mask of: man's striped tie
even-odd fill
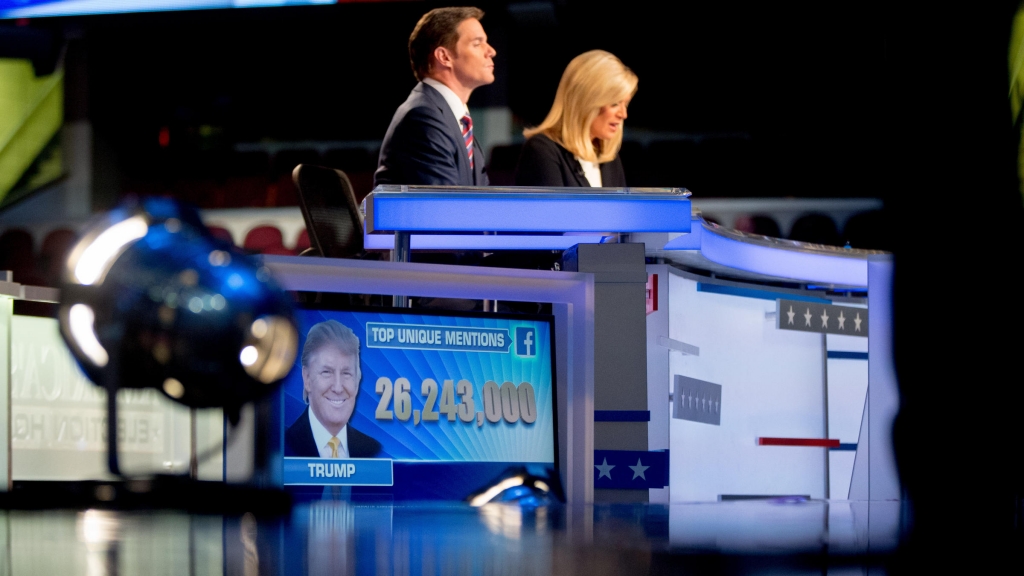
[[[463,116],[460,122],[462,126],[462,132],[468,156],[471,170],[474,166],[473,144],[474,140],[472,129],[472,120],[468,114]]]

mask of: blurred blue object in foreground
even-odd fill
[[[62,274],[59,317],[62,334],[79,364],[91,380],[112,393],[121,388],[156,388],[177,402],[192,407],[223,407],[230,420],[237,421],[241,405],[270,393],[293,366],[298,342],[292,302],[255,260],[211,235],[194,208],[166,198],[129,199],[113,210],[95,219],[71,250]]]

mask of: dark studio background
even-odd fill
[[[871,4],[825,6],[698,3],[667,6],[650,2],[608,4],[568,0],[555,2],[483,2],[485,27],[498,52],[495,84],[476,91],[470,102],[471,107],[506,106],[512,111],[515,135],[545,116],[563,68],[573,56],[595,47],[612,51],[639,74],[639,91],[630,108],[623,158],[631,185],[684,186],[703,197],[742,196],[877,197],[881,175],[876,144],[885,137],[880,122],[884,44],[879,8]],[[354,174],[358,193],[366,194],[378,144],[394,111],[414,84],[406,53],[407,38],[418,17],[435,3],[383,2],[304,7],[116,15],[34,20],[26,24],[67,39],[68,120],[88,116],[95,135],[95,208],[112,205],[124,192],[170,193],[209,207],[295,204],[280,176],[305,152],[300,147],[281,157],[239,153],[237,143],[349,142],[350,146],[325,161]],[[495,157],[495,174],[514,169],[516,149]],[[252,191],[251,179],[258,176],[278,186],[279,192]]]
[[[902,400],[895,438],[902,478],[911,502],[905,516],[915,527],[905,564],[908,573],[924,558],[971,557],[984,564],[1021,566],[1021,388],[1015,359],[1021,354],[1021,313],[1014,299],[1024,217],[1014,166],[1020,134],[1012,129],[1008,103],[1007,58],[1009,32],[1017,2],[951,6],[868,3],[601,3],[567,0],[552,2],[478,2],[487,14],[482,22],[498,52],[495,84],[475,91],[470,107],[509,107],[516,132],[544,118],[564,66],[575,55],[596,47],[614,52],[640,76],[639,92],[630,107],[622,156],[631,185],[685,186],[699,197],[872,197],[885,201],[887,245],[896,255],[895,348]],[[43,19],[1,26],[27,27],[66,43],[67,121],[89,119],[94,133],[93,209],[110,207],[126,193],[171,194],[207,207],[294,205],[287,174],[295,163],[312,159],[349,171],[360,195],[368,192],[377,146],[394,112],[414,84],[405,52],[408,35],[419,16],[437,3],[382,2],[325,6]],[[496,174],[515,161],[514,146],[491,156]]]

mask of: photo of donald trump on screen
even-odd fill
[[[381,452],[381,443],[349,425],[355,406],[361,379],[359,339],[350,328],[334,320],[327,320],[313,325],[307,335],[301,356],[301,369],[303,385],[303,398],[309,406],[289,427],[285,434],[285,456],[313,458],[374,458]]]

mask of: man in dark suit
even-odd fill
[[[433,9],[420,19],[410,36],[409,45],[410,62],[418,82],[407,99],[397,110],[383,140],[374,184],[485,186],[489,183],[484,168],[484,154],[474,137],[467,103],[473,89],[494,82],[494,49],[489,45],[480,21],[484,11],[471,7]]]
[[[303,348],[301,359],[304,399],[309,405],[303,413],[285,432],[285,456],[316,458],[360,458],[377,457],[382,445],[371,437],[356,430],[349,425],[358,393],[361,375],[358,338],[349,328],[334,320],[328,320],[314,325],[310,330]]]

